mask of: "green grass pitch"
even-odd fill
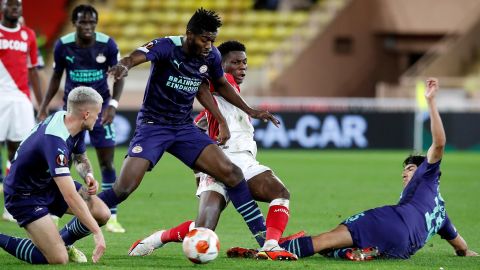
[[[171,243],[147,257],[127,257],[127,250],[134,241],[158,229],[169,227],[196,216],[197,200],[194,195],[195,183],[192,172],[167,153],[153,171],[147,174],[139,188],[119,207],[119,219],[128,231],[124,235],[105,232],[107,251],[97,266],[91,263],[83,265],[70,264],[66,266],[31,266],[0,250],[0,269],[56,268],[67,269],[277,269],[439,269],[480,269],[480,257],[472,258],[455,257],[448,243],[436,236],[421,250],[409,260],[354,262],[327,259],[318,255],[295,262],[272,262],[236,259],[228,259],[225,254],[226,249],[233,246],[255,247],[255,243],[239,215],[229,206],[222,216],[217,231],[221,244],[221,253],[215,261],[206,265],[194,265],[184,257],[180,244]],[[260,150],[258,158],[262,163],[272,168],[288,187],[291,193],[291,217],[286,233],[291,233],[301,230],[314,234],[331,229],[346,217],[369,208],[397,202],[401,191],[401,163],[409,151],[268,151]],[[480,154],[471,152],[447,152],[443,160],[441,190],[450,217],[473,251],[480,252],[480,234],[478,230],[480,223],[479,197],[480,187]],[[24,231],[15,224],[1,221],[0,232],[21,237],[25,236]],[[93,246],[93,239],[89,237],[78,242],[76,246],[85,252],[90,259]],[[116,166],[119,171],[126,148],[119,148],[116,153]],[[101,181],[95,153],[90,148],[89,156],[96,170],[96,177]],[[60,227],[69,220],[69,215],[60,220]],[[265,214],[266,205],[261,204]]]

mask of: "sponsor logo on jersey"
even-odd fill
[[[104,78],[104,72],[103,70],[89,69],[80,69],[76,70],[72,70],[68,72],[68,74],[71,80],[77,82],[93,82],[101,80]]]
[[[65,57],[67,61],[71,62],[73,65],[75,56],[67,56]]]
[[[143,149],[140,145],[136,145],[136,146],[132,148],[132,152],[138,154],[136,153],[140,153],[144,150]]]
[[[199,68],[199,72],[201,73],[205,73],[208,69],[209,68],[205,65],[203,65]]]
[[[177,67],[177,69],[179,69],[181,64],[182,64],[182,62],[178,62],[175,58],[173,61],[173,62]]]
[[[106,61],[106,57],[101,53],[96,57],[96,62],[99,63],[104,63]]]
[[[4,39],[0,39],[0,49],[6,49],[19,51],[23,52],[27,52],[28,50],[28,44],[24,41],[14,40]]]
[[[196,93],[202,81],[198,79],[194,79],[182,76],[178,77],[174,76],[169,76],[168,80],[167,81],[166,86],[170,87],[178,91],[189,93]]]
[[[68,164],[68,160],[66,156],[62,153],[63,154],[58,154],[56,158],[56,161],[57,165],[62,166],[67,166]]]

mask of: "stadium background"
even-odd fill
[[[98,31],[108,34],[116,40],[123,56],[152,39],[168,35],[182,35],[190,15],[200,6],[217,10],[225,22],[219,33],[217,45],[226,40],[237,39],[247,45],[249,68],[241,93],[251,105],[274,112],[283,121],[280,129],[254,120],[259,148],[288,149],[259,151],[259,160],[274,168],[293,193],[292,219],[289,226],[289,232],[302,228],[315,233],[328,229],[347,216],[363,209],[394,202],[398,199],[401,159],[415,147],[418,152],[430,144],[429,123],[417,94],[422,90],[417,83],[430,76],[439,77],[442,88],[438,96],[440,109],[447,134],[448,150],[443,187],[452,219],[457,221],[462,233],[475,251],[479,251],[480,236],[474,228],[478,225],[479,158],[476,151],[480,149],[479,105],[480,97],[480,2],[476,0],[281,0],[275,1],[231,0],[118,0],[84,1],[51,0],[45,1],[23,0],[25,23],[36,31],[46,64],[42,72],[45,86],[51,74],[52,46],[58,37],[74,30],[69,19],[72,8],[79,3],[92,3],[99,12]],[[158,228],[170,226],[195,215],[196,202],[192,195],[194,187],[191,173],[168,155],[132,197],[120,208],[120,216],[129,231],[124,236],[108,235],[110,258],[104,257],[104,267],[127,268],[159,268],[158,259],[169,258],[170,262],[161,261],[161,268],[191,267],[179,254],[178,248],[167,247],[165,252],[142,261],[125,259],[125,251],[133,240]],[[322,260],[305,260],[295,266],[283,264],[285,268],[317,267],[319,262],[328,269],[362,268],[367,269],[437,269],[441,266],[450,266],[444,269],[476,269],[480,260],[458,260],[452,256],[448,246],[437,238],[408,263],[388,262],[360,266]],[[130,71],[115,122],[119,144],[115,166],[119,170],[129,139],[133,133],[136,113],[141,103],[149,66],[145,64]],[[252,238],[238,239],[238,234],[249,235],[241,221],[231,209],[227,209],[218,230],[222,243],[253,245]],[[222,257],[210,266],[215,269],[258,267],[254,263],[234,264]],[[17,268],[19,262],[0,252],[1,260],[6,268]],[[2,223],[0,230],[17,235],[21,233],[14,225]],[[85,240],[78,244],[87,251],[91,250],[91,240]],[[62,94],[60,90],[52,107],[60,107]],[[158,202],[160,211],[152,211],[151,201]],[[89,154],[95,167],[97,162],[92,150]],[[438,253],[447,258],[437,258]]]

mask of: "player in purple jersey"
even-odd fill
[[[207,80],[212,82],[220,95],[232,104],[246,112],[249,116],[262,119],[278,125],[279,121],[268,112],[255,110],[249,107],[226,80],[222,69],[220,54],[213,44],[216,38],[218,29],[222,24],[216,12],[198,9],[188,23],[185,36],[176,36],[155,39],[141,47],[123,59],[109,71],[116,79],[121,79],[127,75],[129,69],[144,62],[151,61],[151,73],[147,84],[142,106],[137,118],[137,126],[119,177],[112,190],[103,192],[101,196],[107,204],[118,203],[124,200],[138,187],[144,176],[145,172],[152,169],[165,152],[169,152],[191,168],[211,175],[226,185],[228,194],[236,210],[250,203],[254,207],[258,207],[251,195],[241,170],[230,161],[212,139],[202,132],[193,123],[192,114],[192,105],[197,92],[202,93],[206,92],[201,101],[216,116],[222,117],[209,92]],[[268,246],[273,252],[282,252],[292,258],[297,258],[277,246]],[[223,118],[219,121],[222,130],[228,129]],[[198,227],[208,226],[199,222]],[[249,218],[243,215],[244,220]]]
[[[72,12],[72,22],[77,30],[64,36],[57,41],[54,51],[54,69],[46,95],[42,103],[39,114],[39,119],[43,120],[47,115],[47,107],[58,90],[63,73],[66,73],[64,100],[66,106],[66,98],[71,89],[82,85],[91,87],[99,92],[103,98],[102,111],[92,131],[89,132],[91,143],[96,150],[102,175],[102,190],[111,189],[116,179],[114,163],[115,131],[113,121],[124,84],[123,80],[118,80],[113,83],[113,93],[111,97],[107,81],[107,72],[109,68],[117,64],[119,57],[119,50],[113,39],[102,33],[94,31],[98,20],[98,14],[94,7],[87,5],[78,5]],[[117,220],[117,205],[112,205],[110,210],[112,215],[106,226],[107,231],[122,233],[126,231]]]
[[[19,259],[34,264],[66,264],[71,258],[77,261],[76,252],[72,252],[64,246],[68,239],[61,237],[50,215],[61,216],[66,213],[75,215],[85,227],[73,224],[74,229],[79,233],[85,230],[93,231],[95,247],[92,257],[93,262],[97,262],[103,254],[106,247],[103,235],[97,223],[105,224],[109,218],[110,214],[106,205],[95,195],[99,185],[93,177],[91,165],[85,153],[83,130],[92,130],[100,112],[103,99],[95,90],[89,87],[77,87],[70,92],[67,103],[67,111],[59,111],[38,124],[21,144],[15,155],[12,165],[10,174],[5,178],[4,189],[6,207],[17,221],[20,227],[24,227],[31,239],[18,238],[0,234],[0,247]],[[85,181],[86,187],[73,180],[70,174],[69,161],[73,162],[79,174]]]
[[[410,156],[405,160],[402,175],[404,187],[400,201],[395,205],[385,206],[368,210],[352,216],[348,218],[331,231],[311,237],[303,237],[281,244],[284,248],[296,254],[300,257],[307,257],[319,252],[327,256],[355,260],[368,260],[377,257],[407,259],[422,247],[433,235],[438,234],[452,246],[458,256],[479,256],[476,252],[469,250],[466,242],[456,230],[447,215],[444,202],[439,192],[440,164],[444,151],[446,140],[443,124],[436,106],[435,96],[438,90],[438,79],[432,78],[426,81],[427,87],[425,95],[429,109],[431,123],[432,143],[426,156]]]

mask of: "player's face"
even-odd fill
[[[192,54],[199,56],[207,57],[210,52],[211,52],[213,44],[214,43],[217,36],[217,32],[204,32],[200,34],[193,34],[192,32],[188,31],[187,32],[187,41],[189,52]]]
[[[17,0],[3,0],[2,3],[2,12],[4,16],[7,21],[17,22],[22,15],[22,8],[21,1]]]
[[[86,12],[88,13],[79,12],[77,15],[77,19],[75,23],[74,24],[76,28],[76,31],[77,35],[80,39],[89,40],[93,38],[94,36],[95,30],[97,23],[97,18],[95,14],[94,13]]]
[[[403,186],[404,187],[406,187],[408,183],[409,183],[418,167],[414,164],[407,164],[404,168],[402,172]]]
[[[83,113],[82,112],[83,116],[82,130],[87,130],[92,131],[99,114],[101,110],[101,104],[91,104],[93,105],[88,105],[87,104],[86,109]]]
[[[223,66],[225,72],[232,74],[236,83],[240,85],[243,81],[246,75],[247,65],[247,57],[245,52],[241,51],[231,51],[224,57]]]

